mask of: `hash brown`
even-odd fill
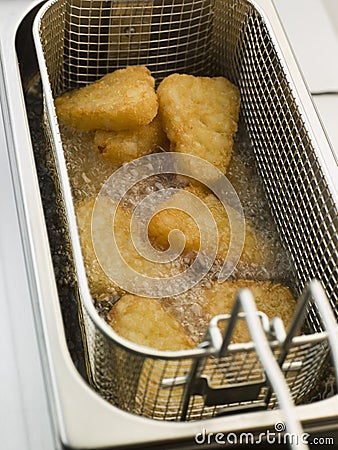
[[[95,197],[89,197],[82,200],[76,204],[76,212],[78,228],[84,261],[90,289],[93,295],[114,294],[121,292],[121,288],[114,283],[107,275],[104,271],[101,266],[109,268],[117,264],[113,255],[109,253],[111,235],[107,227],[112,226],[111,210],[112,210],[111,200],[107,197],[100,196],[96,199]],[[138,253],[133,244],[131,237],[129,225],[131,220],[132,213],[124,207],[120,206],[116,209],[114,224],[114,235],[117,246],[121,254],[128,266],[137,272],[151,278],[165,278],[172,275],[172,271],[178,270],[177,266],[173,267],[170,263],[157,263],[147,259]],[[95,219],[96,232],[100,235],[99,250],[101,265],[99,262],[93,245],[92,224],[92,215],[95,201],[99,202],[99,207],[100,215]]]
[[[168,351],[183,350],[194,348],[195,345],[191,338],[186,334],[183,328],[175,318],[163,308],[159,301],[152,298],[140,297],[128,294],[120,298],[114,305],[110,311],[107,318],[109,324],[119,335],[137,344],[146,346],[160,350]]]
[[[171,143],[171,151],[179,152],[199,157],[209,162],[225,174],[231,158],[234,134],[237,131],[240,105],[239,89],[224,77],[197,77],[185,74],[172,74],[164,79],[160,84],[157,90],[159,102],[159,110],[165,131]],[[192,177],[200,178],[200,169],[189,162],[189,167],[183,167],[189,169]]]
[[[118,166],[151,153],[159,146],[165,150],[169,149],[169,142],[162,128],[161,122],[158,116],[150,123],[131,130],[111,131],[97,130],[94,139],[94,149],[98,155],[108,162]]]
[[[116,131],[132,129],[149,124],[157,114],[158,108],[158,102],[154,87],[155,81],[150,72],[145,66],[129,66],[124,69],[120,69],[108,74],[91,84],[73,91],[67,92],[55,100],[56,111],[58,118],[70,126],[80,131],[103,130],[112,130]]]
[[[201,187],[193,186],[189,186],[174,194],[171,198],[160,205],[161,209],[166,208],[158,212],[153,216],[149,224],[148,231],[150,236],[156,243],[165,248],[168,248],[168,236],[171,230],[176,229],[180,230],[185,236],[186,240],[185,245],[185,252],[197,252],[200,247],[200,235],[198,227],[192,218],[185,211],[189,210],[190,199],[185,193],[186,191],[191,193],[198,197],[207,207],[212,214],[216,223],[218,232],[218,251],[217,256],[224,260],[227,256],[230,242],[231,232],[236,236],[236,230],[231,230],[228,216],[222,204],[214,194],[204,191]],[[240,260],[247,264],[262,264],[265,259],[265,253],[259,236],[251,224],[247,219],[244,245]],[[210,226],[207,221],[205,224],[199,216],[199,226],[207,230]]]
[[[252,293],[258,310],[264,313],[271,319],[277,316],[282,319],[285,327],[290,323],[296,304],[295,300],[290,290],[287,286],[269,281],[238,280],[232,281],[227,281],[220,283],[216,283],[210,288],[204,290],[199,298],[199,302],[204,312],[207,322],[212,317],[219,314],[230,314],[237,294],[240,289],[248,288]],[[233,343],[246,342],[250,340],[247,325],[243,320],[238,320],[232,341]]]

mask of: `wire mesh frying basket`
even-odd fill
[[[189,352],[161,352],[132,344],[119,336],[98,316],[89,294],[74,212],[74,208],[53,100],[66,90],[85,85],[116,69],[131,65],[147,65],[158,82],[168,75],[176,72],[207,76],[225,76],[238,86],[241,93],[242,115],[251,138],[258,167],[280,236],[292,259],[299,295],[310,279],[316,278],[320,280],[337,317],[337,208],[316,155],[315,145],[310,138],[287,69],[267,21],[250,0],[165,0],[120,2],[116,1],[54,0],[43,6],[35,22],[35,40],[43,83],[47,134],[56,159],[57,174],[61,187],[63,205],[73,251],[79,286],[79,303],[82,310],[91,381],[96,390],[106,399],[125,411],[162,420],[196,420],[236,411],[272,407],[276,404],[275,394],[271,395],[265,373],[253,343],[226,345],[226,352],[220,356],[214,349],[201,346]],[[270,347],[283,372],[284,378],[296,403],[303,403],[322,375],[322,369],[329,351],[327,336],[317,307],[310,303],[307,310],[307,326],[310,334],[290,338],[283,358],[283,339],[277,340],[275,335],[270,335]],[[199,370],[191,377],[197,362]]]

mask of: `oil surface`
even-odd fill
[[[265,259],[261,264],[239,262],[230,279],[268,280],[282,283],[292,288],[292,267],[289,256],[281,243],[271,215],[269,206],[260,177],[256,170],[254,153],[244,124],[240,123],[239,130],[236,136],[231,163],[228,169],[227,177],[236,191],[243,207],[245,218],[252,223],[255,231],[259,235]],[[69,174],[75,204],[87,197],[95,197],[105,182],[118,168],[103,160],[94,152],[93,133],[83,133],[61,125],[61,136]],[[176,297],[164,298],[162,302],[166,309],[178,319],[188,333],[196,342],[200,342],[204,334],[208,324],[202,310],[199,300],[201,292],[215,283],[223,263],[217,257],[209,272],[195,287]],[[188,184],[188,180],[180,176],[176,177],[172,175],[158,175],[141,182],[129,190],[123,201],[124,206],[132,210],[146,197],[154,192],[172,187],[181,188]],[[114,293],[103,293],[93,298],[99,314],[105,317],[113,305],[121,295],[121,290]],[[177,273],[187,268],[192,262],[194,255],[185,254],[179,256],[172,264],[172,273]]]

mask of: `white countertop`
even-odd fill
[[[293,50],[310,92],[312,93],[314,102],[338,161],[338,0],[273,0],[276,7]]]

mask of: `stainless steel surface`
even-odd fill
[[[126,414],[100,399],[85,383],[77,372],[69,356],[61,315],[42,208],[24,107],[21,82],[18,71],[15,41],[17,30],[26,13],[39,2],[14,1],[1,1],[1,24],[0,28],[1,42],[2,75],[9,119],[13,136],[11,151],[11,172],[15,188],[19,222],[25,237],[24,255],[26,260],[29,285],[34,287],[33,292],[39,341],[50,404],[56,424],[57,446],[66,445],[72,448],[121,448],[125,445],[148,448],[152,446],[171,448],[192,448],[196,446],[194,439],[195,433],[200,433],[206,422],[199,421],[182,424],[156,422]],[[334,198],[337,199],[337,191],[334,181],[337,175],[335,161],[316,113],[275,12],[270,2],[264,0],[254,2],[264,17],[284,66],[289,83],[297,94],[296,99],[310,137],[315,146],[315,153]],[[248,415],[238,414],[208,420],[208,432],[239,432],[244,430],[263,431],[282,420],[279,410],[263,412],[255,412]],[[306,431],[315,432],[321,436],[331,436],[337,426],[338,398],[334,396],[317,404],[296,407]],[[36,448],[46,449],[48,444],[40,442],[41,434],[32,439]],[[26,394],[25,412],[29,412],[32,404]],[[29,424],[29,431],[34,434],[34,425],[32,420]]]
[[[23,199],[28,194],[21,191],[15,152],[17,148],[21,149],[22,159],[29,162],[31,158],[31,146],[26,134],[28,130],[24,106],[22,100],[21,82],[18,75],[14,41],[17,28],[25,15],[38,2],[30,1],[7,1],[3,0],[0,5],[0,132],[0,206],[1,212],[0,235],[0,343],[1,350],[0,379],[3,386],[0,393],[0,429],[1,439],[0,448],[8,450],[16,449],[35,450],[51,450],[58,447],[56,435],[49,403],[43,370],[44,364],[41,359],[41,335],[38,300],[32,291],[30,280],[27,270],[25,225],[22,217]]]
[[[2,360],[0,367],[0,376],[1,382],[7,388],[2,388],[0,394],[0,418],[1,448],[8,450],[14,449],[41,450],[53,449],[55,443],[51,417],[46,396],[46,392],[39,350],[39,337],[35,323],[36,304],[32,304],[31,293],[27,277],[25,256],[23,250],[22,235],[16,203],[16,193],[13,187],[13,177],[6,147],[11,145],[10,124],[2,109],[6,107],[6,101],[1,70],[0,72],[0,205],[1,211],[0,236],[0,345]]]

